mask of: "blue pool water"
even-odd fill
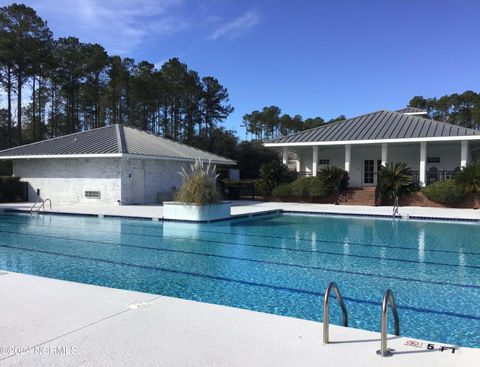
[[[400,317],[401,335],[480,348],[480,223],[412,221],[393,221],[389,219],[295,215],[278,215],[206,224],[166,223],[123,219],[100,219],[92,217],[0,215],[0,269],[111,287],[147,292],[313,320],[322,320],[323,292],[330,281],[336,281],[345,299],[352,327],[380,331],[380,303],[385,290],[390,287],[395,294]],[[340,325],[341,317],[337,303],[333,302],[331,308],[331,321]]]

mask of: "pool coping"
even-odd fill
[[[35,214],[47,215],[70,216],[80,216],[104,218],[112,218],[138,220],[187,223],[197,223],[201,224],[226,221],[262,216],[266,216],[274,214],[299,214],[325,216],[343,216],[356,217],[410,220],[437,221],[463,222],[480,223],[480,218],[467,218],[451,217],[431,216],[409,215],[391,215],[375,213],[352,213],[347,210],[339,212],[323,211],[295,210],[287,209],[266,209],[251,213],[239,214],[234,214],[229,218],[225,218],[206,221],[196,221],[186,220],[168,219],[161,217],[124,215],[116,214],[100,214],[49,210],[36,213]],[[20,209],[4,208],[3,213],[30,213],[29,209]]]

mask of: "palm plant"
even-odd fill
[[[381,190],[383,194],[390,198],[399,197],[409,192],[411,187],[412,181],[412,174],[410,169],[405,162],[398,162],[396,163],[388,163],[384,166],[382,166],[379,172],[378,179],[380,180]]]
[[[336,166],[328,166],[323,168],[319,171],[318,176],[322,182],[325,188],[329,192],[336,192],[337,188],[344,189],[348,186],[349,178],[348,173],[342,169]]]
[[[456,173],[455,178],[456,183],[467,193],[480,193],[480,162],[474,162],[469,164],[462,168],[462,170]]]
[[[190,173],[183,166],[179,173],[183,179],[183,184],[177,194],[177,200],[184,203],[202,205],[214,204],[222,201],[222,197],[217,188],[217,181],[216,166],[209,163],[205,166],[199,158],[190,167]]]

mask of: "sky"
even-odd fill
[[[249,0],[61,0],[24,0],[25,4],[34,8],[42,18],[46,19],[55,37],[76,36],[82,41],[102,44],[109,53],[151,62],[159,67],[170,58],[177,57],[203,76],[213,75],[228,89],[235,111],[224,124],[244,137],[244,131],[240,126],[243,114],[272,105],[278,105],[284,114],[300,114],[305,118],[319,116],[327,120],[342,114],[350,117],[383,109],[398,109],[404,107],[413,96],[435,97],[467,90],[480,91],[480,28],[478,24],[480,0]],[[12,2],[0,0],[0,5],[7,5]]]

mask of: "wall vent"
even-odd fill
[[[89,199],[100,199],[100,191],[85,191],[85,197]]]

